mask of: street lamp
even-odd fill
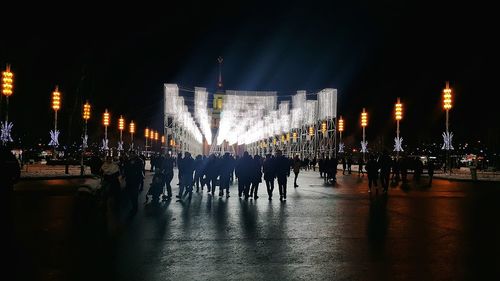
[[[365,162],[365,154],[367,151],[367,144],[368,144],[365,137],[365,129],[368,123],[368,116],[366,111],[364,107],[363,110],[363,112],[361,114],[361,124],[363,131],[363,140],[361,143],[361,151],[363,154],[363,162]]]
[[[402,120],[403,116],[403,106],[401,102],[399,96],[395,105],[395,117],[397,125],[395,142],[394,151],[396,151],[396,159],[399,159],[399,152],[404,150],[402,148],[402,143],[403,139],[401,138],[400,137],[400,120]]]
[[[344,151],[344,144],[342,142],[342,134],[344,130],[344,119],[343,121],[342,117],[341,115],[338,121],[338,128],[340,137],[339,140],[339,153],[343,153]]]
[[[0,95],[0,113],[1,111],[2,97],[5,96],[6,98],[6,110],[5,121],[1,122],[0,128],[1,130],[0,139],[3,144],[5,144],[12,141],[11,135],[11,131],[13,126],[12,122],[8,123],[8,114],[9,98],[13,93],[13,79],[14,75],[10,70],[10,65],[6,65],[6,70],[2,72],[2,95]]]
[[[453,150],[452,142],[453,134],[452,132],[449,132],[449,111],[452,107],[452,91],[449,86],[449,82],[447,80],[446,84],[446,88],[443,91],[443,107],[446,112],[446,131],[442,134],[444,142],[442,148],[442,149],[446,150],[446,155],[447,161],[449,166],[451,166],[449,162],[449,150]],[[451,174],[451,167],[448,167],[450,172]]]
[[[120,133],[120,140],[118,144],[118,148],[119,154],[123,149],[123,139],[122,141],[123,135],[123,131],[125,127],[125,121],[123,117],[124,116],[120,116],[118,124],[118,126]]]
[[[129,130],[131,138],[131,142],[130,149],[133,150],[134,143],[133,138],[135,131],[135,124],[132,119],[129,125]]]
[[[80,174],[83,175],[84,173],[84,162],[83,164],[84,157],[84,153],[87,146],[88,137],[87,132],[87,125],[88,121],[90,118],[91,107],[87,100],[83,107],[84,131],[84,134],[82,138],[82,143],[81,162],[81,170]]]
[[[150,131],[147,127],[145,130],[145,150],[148,151],[148,146],[147,143],[148,145],[148,140],[150,133]]]
[[[109,151],[108,142],[107,133],[107,129],[110,123],[110,115],[107,109],[105,109],[105,111],[103,115],[103,124],[105,128],[105,134],[102,145],[102,149],[107,151],[108,149]]]
[[[56,148],[59,144],[58,141],[58,137],[60,132],[57,129],[57,114],[61,106],[61,94],[58,89],[57,85],[55,89],[52,93],[52,108],[54,111],[54,130],[50,132],[51,138],[49,145],[52,145],[54,149],[54,153],[53,157],[56,158]]]

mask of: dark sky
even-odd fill
[[[50,108],[50,95],[57,83],[63,96],[60,126],[66,137],[71,122],[74,138],[81,128],[81,100],[89,99],[93,106],[91,136],[101,134],[102,128],[96,125],[101,122],[104,107],[111,111],[115,128],[118,115],[122,114],[128,119],[136,119],[141,134],[145,124],[161,129],[163,83],[177,83],[188,90],[200,85],[214,92],[216,85],[218,56],[224,56],[223,75],[225,89],[276,90],[282,95],[291,95],[297,90],[315,91],[328,87],[338,88],[339,97],[338,112],[344,116],[346,127],[345,135],[356,139],[360,137],[359,116],[364,106],[369,112],[368,140],[384,135],[389,142],[394,136],[395,127],[392,110],[397,97],[401,97],[406,109],[401,126],[403,136],[410,143],[421,141],[440,141],[440,133],[444,128],[444,114],[441,103],[441,93],[446,81],[450,81],[455,97],[454,107],[450,113],[451,127],[459,141],[499,138],[495,82],[498,46],[494,9],[476,2],[466,5],[455,2],[445,4],[399,1],[378,1],[364,2],[342,1],[325,4],[309,1],[289,1],[245,4],[239,1],[225,3],[181,4],[167,0],[161,8],[138,4],[127,7],[43,7],[47,12],[35,9],[14,8],[2,16],[2,38],[0,45],[0,65],[10,63],[15,74],[15,93],[11,98],[10,119],[15,122],[15,134],[29,142],[40,138],[47,142],[54,115]]]

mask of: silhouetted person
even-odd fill
[[[325,175],[325,156],[323,152],[321,159],[319,161],[319,168],[320,176],[322,179]]]
[[[226,198],[230,197],[229,193],[230,179],[232,172],[233,174],[234,166],[234,160],[232,156],[231,156],[229,152],[226,152],[220,161],[220,189],[219,196],[223,196],[224,194],[224,190],[226,190]]]
[[[423,164],[420,158],[416,158],[414,164],[414,177],[415,181],[417,184],[420,183],[420,179],[423,172]]]
[[[143,167],[143,173],[145,176],[146,171],[145,169],[146,161],[146,157],[142,154],[138,157],[141,159]],[[141,179],[140,187],[139,188],[139,192],[143,190],[144,184],[144,177],[142,181]]]
[[[431,160],[429,160],[427,164],[427,167],[429,178],[428,186],[430,187],[432,185],[432,181],[434,173],[435,167],[434,162]]]
[[[267,154],[263,165],[264,179],[265,180],[268,194],[270,200],[272,199],[272,195],[274,188],[274,180],[276,176],[276,169],[274,161],[274,158],[270,155],[272,154]]]
[[[178,153],[176,161],[177,166],[178,170],[178,185],[180,186],[182,182],[183,171],[183,167],[182,162],[183,162],[182,153]]]
[[[293,171],[295,176],[294,179],[294,188],[298,187],[297,180],[299,172],[300,172],[301,162],[298,156],[299,155],[295,155],[292,163]]]
[[[363,170],[364,166],[364,162],[363,157],[361,154],[358,160],[358,166],[359,164],[358,171],[358,176],[359,178],[362,174],[364,177],[364,172]]]
[[[164,174],[165,178],[165,182],[167,193],[166,199],[167,198],[171,198],[172,196],[171,182],[173,178],[174,174],[173,168],[174,166],[174,160],[171,156],[170,154],[167,154],[163,161],[162,168],[162,173]]]
[[[405,184],[407,183],[408,167],[409,169],[408,158],[406,157],[402,157],[404,158],[400,159],[400,167],[402,183]]]
[[[193,185],[196,185],[196,192],[199,192],[199,189],[201,181],[203,174],[204,167],[204,163],[201,155],[197,155],[194,162],[195,170],[194,177],[194,181]],[[202,191],[203,189],[203,184],[202,186]]]
[[[282,153],[279,149],[276,154],[277,155],[275,160],[276,168],[276,173],[278,181],[279,190],[280,196],[280,200],[286,200],[286,199],[287,178],[290,174],[290,163],[288,159],[282,155]]]
[[[142,160],[136,155],[135,151],[131,151],[129,160],[126,163],[124,167],[124,176],[126,181],[126,185],[125,190],[131,203],[132,207],[129,215],[132,216],[136,214],[138,209],[138,196],[140,183],[144,179],[143,168]]]
[[[348,174],[351,174],[352,170],[351,171],[352,165],[352,157],[349,155],[347,158],[347,168]]]
[[[107,208],[109,202],[116,208],[119,206],[120,188],[119,176],[120,174],[119,166],[114,162],[111,156],[107,156],[105,161],[101,167],[101,171],[103,179],[103,184],[104,200],[105,208]]]
[[[259,185],[262,181],[262,165],[261,158],[259,155],[255,155],[253,161],[252,169],[251,182],[250,198],[258,199],[258,189]]]
[[[379,167],[374,155],[370,155],[370,156],[365,168],[366,168],[367,173],[368,177],[368,181],[369,191],[367,192],[371,192],[372,185],[376,187],[377,187],[378,171]]]
[[[252,172],[253,160],[247,151],[245,151],[240,161],[239,175],[239,179],[242,183],[243,193],[246,199],[251,195],[249,195],[252,179]]]
[[[311,162],[311,164],[313,171],[315,171],[316,163],[317,165],[317,160],[316,155]]]
[[[334,156],[333,156],[328,160],[327,165],[327,174],[328,180],[330,183],[334,183],[336,180],[337,165],[338,163],[337,158]]]
[[[189,152],[185,152],[185,156],[182,161],[182,167],[183,165],[182,174],[182,183],[181,183],[179,195],[182,196],[182,195],[184,191],[184,196],[187,194],[190,200],[192,196],[193,179],[193,175],[195,167],[194,164],[194,160]]]
[[[19,180],[20,176],[20,166],[18,161],[15,156],[8,148],[4,146],[0,146],[0,195],[2,199],[6,198],[10,199],[13,192],[13,187],[15,183]]]
[[[378,161],[378,165],[380,169],[380,178],[381,184],[383,188],[383,191],[386,192],[388,191],[390,177],[391,167],[391,163],[392,161],[387,150],[384,150]]]
[[[220,172],[219,173],[220,165],[220,160],[213,154],[209,156],[207,165],[205,169],[206,180],[207,188],[207,192],[209,193],[211,192],[213,196],[215,193],[216,188],[217,184],[217,178]]]
[[[346,162],[346,158],[344,157],[343,156],[341,160],[342,164],[342,170],[343,170],[342,174],[345,175],[346,169],[346,165],[347,167]]]

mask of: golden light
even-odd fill
[[[284,143],[285,141],[285,135],[282,135],[281,138],[281,142]]]
[[[175,143],[174,139],[171,139],[170,142],[170,146],[175,146]]]
[[[446,87],[443,91],[443,105],[445,110],[448,110],[452,108],[452,95],[450,87],[449,89],[449,84],[450,83],[446,82]]]
[[[161,143],[164,144],[165,144],[165,136],[163,136],[165,135],[161,136]]]
[[[147,127],[145,130],[145,138],[149,138],[150,131]]]
[[[52,94],[52,106],[53,110],[58,111],[60,109],[61,101],[61,95],[58,89],[58,87],[57,85],[53,93]]]
[[[326,122],[323,122],[321,125],[321,130],[323,134],[327,131],[327,126]]]
[[[86,102],[83,107],[83,119],[86,120],[90,119],[91,105],[87,102]]]
[[[151,140],[154,140],[154,137],[155,133],[152,129],[150,132],[150,136],[149,134]]]
[[[314,136],[314,129],[311,125],[311,127],[309,127],[309,134],[310,136]]]
[[[399,121],[400,120],[402,119],[403,115],[403,107],[402,102],[401,104],[399,97],[398,100],[396,104],[395,105],[395,119]]]
[[[156,131],[154,134],[154,140],[157,141],[158,141],[159,137],[159,133]]]
[[[286,136],[286,141],[290,141],[290,133],[287,133]]]
[[[292,136],[294,143],[297,139],[297,132],[293,132]]]
[[[344,119],[343,121],[342,116],[340,116],[340,118],[338,122],[338,128],[339,132],[343,132],[344,130]]]
[[[104,114],[103,115],[103,122],[104,126],[109,126],[110,122],[110,115],[107,109],[106,109]]]
[[[10,70],[10,65],[6,65],[6,70],[2,72],[2,94],[7,97],[11,96],[13,93],[13,74]]]
[[[119,122],[119,130],[122,131],[124,130],[125,126],[125,121],[123,117],[121,116],[120,115]]]
[[[135,132],[135,124],[132,120],[129,125],[129,129],[130,133],[134,134]]]
[[[368,122],[367,111],[366,113],[365,108],[363,108],[363,111],[361,115],[361,125],[362,127],[366,127]]]

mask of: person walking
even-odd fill
[[[358,160],[358,166],[359,164],[358,171],[358,177],[361,177],[362,174],[364,177],[364,170],[363,172],[364,167],[364,163],[363,156],[360,156]]]
[[[194,160],[189,152],[185,152],[185,155],[182,161],[183,170],[182,181],[180,190],[179,195],[182,197],[184,191],[184,196],[188,195],[189,200],[192,196],[193,180],[193,175],[195,167],[194,166]]]
[[[226,152],[220,161],[221,165],[220,166],[220,181],[219,196],[224,196],[224,190],[226,190],[226,198],[230,198],[229,191],[230,181],[230,177],[233,172],[234,168],[234,160],[232,156],[231,156],[229,152]]]
[[[137,213],[138,209],[138,196],[140,183],[144,180],[143,167],[142,160],[136,155],[135,151],[131,151],[129,159],[126,163],[124,167],[124,175],[126,183],[125,190],[131,203],[132,208],[129,214],[129,218],[133,216]]]
[[[280,201],[283,200],[287,201],[286,200],[287,179],[290,175],[290,163],[288,159],[282,155],[281,149],[276,152],[276,173],[278,181],[278,184],[280,196]]]
[[[434,162],[431,160],[429,160],[427,166],[427,167],[429,178],[428,186],[430,187],[432,185],[432,181],[434,173],[435,167]]]
[[[162,168],[162,173],[164,174],[165,178],[165,184],[167,192],[167,196],[162,199],[168,199],[172,197],[171,181],[172,181],[174,174],[173,168],[174,166],[174,160],[169,153],[167,153],[163,161]]]
[[[259,155],[255,155],[253,161],[251,183],[252,184],[250,192],[250,198],[258,199],[258,189],[259,185],[262,181],[262,165],[261,158]]]
[[[200,184],[202,179],[203,171],[203,165],[204,163],[201,155],[197,155],[194,161],[195,171],[194,175],[194,179],[193,186],[196,185],[196,192],[199,192]],[[203,192],[203,184],[201,187]]]
[[[368,161],[366,165],[366,167],[368,178],[368,185],[369,189],[368,192],[371,193],[372,187],[373,186],[377,187],[378,171],[379,167],[374,155],[371,154]]]
[[[351,172],[352,164],[352,159],[351,155],[348,155],[347,160],[347,168],[348,174],[351,174],[352,170]]]
[[[391,167],[391,163],[392,161],[387,150],[385,148],[384,150],[378,161],[378,165],[380,169],[380,178],[381,184],[383,188],[383,192],[386,193],[388,190],[390,177]]]
[[[342,164],[342,170],[343,170],[342,174],[345,175],[346,169],[346,159],[344,155],[341,160]]]
[[[102,175],[102,179],[103,197],[104,209],[107,210],[108,206],[112,206],[116,211],[119,206],[120,188],[120,184],[119,180],[120,172],[119,166],[114,162],[111,156],[106,156],[105,162],[102,165],[100,170]]]
[[[293,161],[292,165],[294,174],[295,175],[294,180],[294,188],[295,188],[299,187],[297,183],[298,173],[299,175],[301,165],[301,161],[298,156],[299,155],[295,155]]]
[[[269,200],[272,200],[272,195],[274,188],[274,180],[276,176],[276,171],[275,166],[274,159],[271,154],[267,154],[263,165],[264,179],[266,183],[267,191],[268,192]]]

